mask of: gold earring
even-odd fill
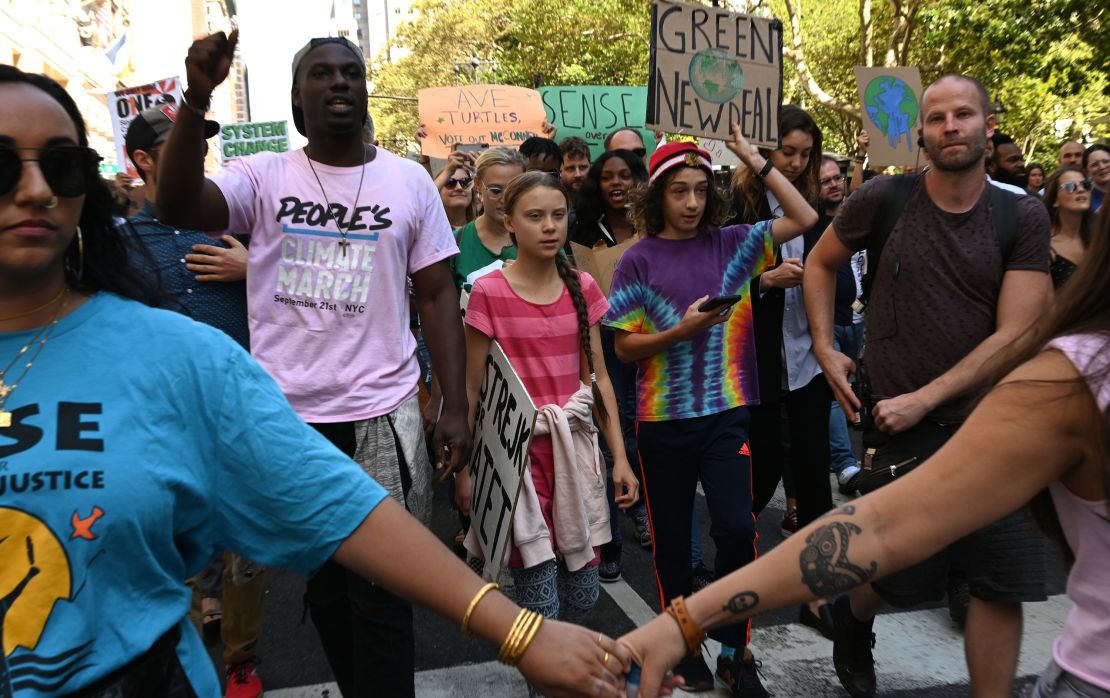
[[[54,208],[58,205],[59,201],[58,197],[55,195],[53,195],[44,206],[45,209],[49,210]]]

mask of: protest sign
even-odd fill
[[[182,98],[182,87],[178,77],[172,77],[152,83],[133,87],[109,93],[108,102],[113,124],[113,131],[117,158],[121,171],[125,170],[131,178],[139,178],[138,171],[127,156],[125,150],[125,140],[127,131],[134,118],[144,110],[167,103],[178,104]]]
[[[921,164],[921,154],[918,146],[916,129],[920,124],[920,98],[922,90],[918,67],[884,67],[872,68],[856,66],[855,73],[865,129],[869,131],[870,143],[868,154],[870,164],[877,167],[896,166],[917,166]]]
[[[632,128],[640,134],[649,153],[653,152],[657,145],[654,131],[645,127],[647,96],[647,87],[601,86],[552,86],[540,88],[540,92],[546,114],[547,121],[557,127],[559,140],[572,136],[580,137],[589,144],[591,160],[600,156],[604,151],[604,140],[610,133],[620,128]]]
[[[264,151],[285,152],[289,150],[288,121],[274,121],[270,122],[248,122],[223,125],[220,131],[220,146],[221,160],[225,163],[231,160]]]
[[[591,248],[572,242],[571,247],[576,264],[578,268],[590,274],[598,283],[604,295],[608,296],[617,264],[627,249],[637,242],[638,238],[632,238],[612,247],[602,248]]]
[[[657,127],[666,132],[728,139],[731,122],[739,123],[743,134],[754,145],[771,148],[779,147],[778,119],[782,90],[782,24],[778,20],[737,13],[714,7],[663,0],[655,0],[652,9],[651,48],[646,121],[649,128]]]
[[[719,168],[725,166],[735,169],[743,165],[737,155],[727,148],[725,141],[707,138],[699,138],[699,147],[708,152],[711,156],[711,160],[714,168]]]
[[[538,92],[525,88],[502,85],[466,85],[455,87],[426,88],[418,91],[418,107],[420,123],[424,125],[427,135],[422,141],[422,154],[437,157],[448,157],[454,143],[517,146],[529,137],[541,135],[545,115],[542,101]]]
[[[528,460],[528,455],[537,409],[498,343],[493,341],[487,358],[485,376],[478,394],[471,460],[469,466],[473,489],[472,496],[471,523],[482,551],[486,574],[495,581],[499,576],[511,536],[512,520]]]

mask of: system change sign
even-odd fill
[[[271,122],[255,122],[228,124],[222,127],[220,133],[220,148],[222,163],[227,161],[265,151],[284,152],[289,151],[289,143],[287,121],[275,121]]]
[[[487,359],[485,376],[478,398],[472,455],[469,467],[473,486],[471,522],[486,563],[484,572],[493,580],[498,579],[511,536],[512,522],[522,481],[528,461],[528,454],[537,411],[523,384],[497,342],[493,342]]]
[[[731,122],[739,123],[743,134],[754,145],[776,149],[779,143],[778,120],[782,89],[782,26],[781,21],[737,13],[703,5],[657,0],[653,4],[647,124],[667,132],[728,139]]]

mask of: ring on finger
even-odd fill
[[[608,659],[609,661],[610,654],[608,650],[607,649],[604,653],[602,663],[603,661],[603,665],[607,665]]]

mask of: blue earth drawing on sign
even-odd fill
[[[689,65],[689,76],[691,85],[700,99],[719,104],[723,104],[732,100],[740,94],[743,84],[743,68],[735,57],[718,48],[709,48],[694,54]]]
[[[913,148],[911,129],[917,120],[919,109],[917,99],[912,89],[903,80],[890,76],[879,76],[870,81],[866,88],[864,100],[868,116],[886,137],[891,148],[898,148],[904,135],[907,149],[912,152]]]

